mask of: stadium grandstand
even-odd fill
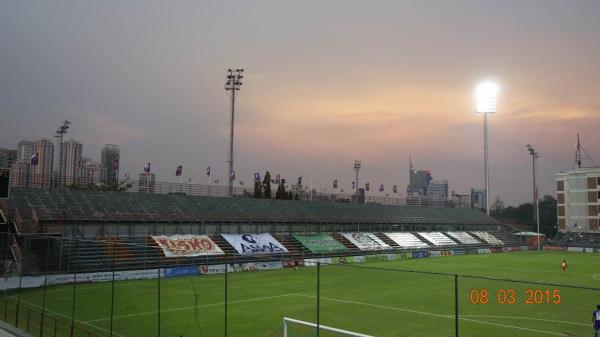
[[[162,266],[176,266],[188,264],[218,264],[229,258],[242,262],[254,261],[255,257],[238,251],[227,235],[267,233],[285,249],[260,256],[296,261],[308,258],[378,254],[431,248],[485,248],[519,244],[510,234],[510,229],[479,211],[464,209],[415,207],[294,200],[270,200],[241,197],[221,197],[189,196],[181,194],[154,194],[108,191],[88,191],[64,189],[21,189],[13,188],[8,202],[2,202],[2,214],[10,234],[8,241],[14,260],[22,264],[31,272],[44,270],[44,261],[48,258],[49,268],[58,271],[101,271],[110,269],[110,256],[115,257],[114,266],[123,269],[143,269],[156,266],[160,254]],[[161,251],[158,237],[169,237],[175,235],[196,235],[207,236],[209,245],[214,245],[221,252],[192,257],[166,255],[165,246]],[[316,249],[310,244],[316,235],[320,235],[319,240],[329,240],[333,244],[331,249]]]

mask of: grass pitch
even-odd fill
[[[600,254],[557,252],[521,252],[515,253],[459,256],[341,265],[322,266],[320,277],[320,320],[321,324],[380,337],[404,336],[453,336],[455,327],[455,276],[389,270],[396,269],[488,277],[478,278],[458,276],[459,336],[592,336],[591,313],[600,301]],[[158,319],[158,279],[116,282],[113,289],[111,283],[69,285],[46,288],[45,310],[50,316],[70,321],[75,297],[75,323],[106,337],[112,329],[114,337],[139,337],[163,336],[211,337],[224,335],[224,274],[160,279],[160,329]],[[228,336],[237,337],[281,336],[283,316],[316,323],[317,311],[317,267],[306,267],[297,269],[228,273]],[[20,297],[23,304],[31,308],[40,308],[44,300],[43,289],[21,290]],[[315,336],[314,331],[302,327],[290,326],[291,336]],[[43,336],[54,336],[53,320],[47,318]],[[26,331],[27,308],[21,307],[19,326]],[[39,335],[39,322],[30,317],[29,325],[33,335]],[[510,279],[546,283],[553,285],[493,280],[488,278]],[[563,257],[567,260],[570,269],[564,274],[559,267]],[[56,335],[69,335],[59,322]],[[570,285],[596,289],[572,288],[561,285]],[[0,315],[8,308],[2,305]],[[6,294],[16,298],[17,292]],[[335,335],[321,333],[322,337]],[[75,331],[77,336],[85,334]]]

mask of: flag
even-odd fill
[[[370,190],[370,184],[368,181],[365,185],[365,190],[368,191]]]
[[[302,177],[300,177],[302,176],[298,177],[297,181],[297,185],[299,186],[302,186]]]
[[[280,174],[277,174],[275,178],[275,182],[276,184],[280,184],[281,178],[280,179]]]
[[[150,173],[151,171],[151,165],[149,161],[145,166],[144,164],[144,173]]]
[[[384,184],[381,184],[379,188],[379,191],[382,192],[384,191]]]
[[[38,153],[35,153],[31,158],[31,163],[29,164],[33,165],[31,166],[38,165],[38,157],[39,159]]]
[[[114,159],[112,162],[112,170],[114,171],[118,171],[119,169],[119,161],[118,159]]]
[[[209,176],[210,178],[211,173],[211,169],[209,165],[206,169],[206,176]]]
[[[236,179],[235,174],[235,170],[231,170],[233,171],[230,173],[230,181],[235,181]]]
[[[396,194],[397,192],[397,185],[393,185],[393,193]]]
[[[260,175],[257,171],[254,175],[254,181],[256,182],[260,182],[261,180]]]
[[[178,165],[180,166],[177,166],[175,175],[177,176],[181,176],[182,174],[182,165]]]
[[[352,188],[354,191],[355,187],[355,183],[356,185],[355,181],[352,181]]]

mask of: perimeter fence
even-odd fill
[[[0,319],[35,336],[69,337],[198,336],[289,336],[342,336],[318,327],[323,325],[364,335],[381,337],[402,336],[588,336],[593,332],[589,315],[600,302],[599,288],[410,270],[403,264],[382,261],[429,258],[441,262],[445,257],[433,257],[425,250],[393,254],[289,259],[285,255],[243,256],[229,252],[216,256],[203,256],[188,260],[168,257],[157,246],[127,244],[113,240],[94,241],[72,240],[49,236],[37,236],[30,239],[28,251],[22,254],[21,263],[15,263],[16,255],[9,233],[0,237],[3,264],[0,282]],[[314,323],[317,327],[300,325],[289,331],[282,322],[284,317]]]

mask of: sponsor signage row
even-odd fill
[[[318,235],[292,235],[297,240],[304,246],[314,253],[330,252],[339,251],[346,251],[349,249],[329,235],[323,234]]]

